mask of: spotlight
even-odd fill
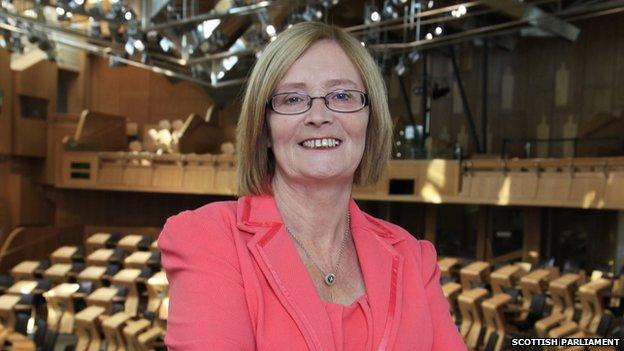
[[[198,26],[199,31],[203,34],[204,39],[208,39],[212,35],[214,31],[219,25],[221,21],[218,19],[210,19],[212,20],[207,20]]]
[[[130,20],[131,20],[133,16],[131,12],[129,11],[128,11],[124,14],[124,18],[129,21]]]
[[[62,16],[65,15],[65,10],[61,7],[57,7],[56,10],[56,12],[58,16]]]
[[[275,37],[276,35],[276,30],[274,26],[272,25],[268,25],[265,29],[266,33],[271,37]]]
[[[407,68],[405,64],[404,58],[401,56],[398,61],[397,65],[394,68],[395,71],[398,76],[403,76],[407,70]]]
[[[145,50],[145,45],[142,40],[135,40],[134,43],[134,48],[141,52]]]
[[[159,42],[159,44],[161,48],[164,52],[168,52],[173,48],[174,44],[171,40],[166,37],[163,37]]]
[[[398,12],[393,4],[391,0],[386,0],[384,4],[382,14],[384,18],[396,18],[399,16]]]
[[[375,11],[373,11],[370,16],[370,20],[374,22],[379,22],[381,20],[381,16],[380,16],[379,12]]]
[[[428,1],[427,7],[429,8],[433,8],[434,6],[435,5],[433,0],[429,0],[431,1]]]
[[[443,28],[441,26],[437,26],[434,30],[435,35],[439,36],[439,35],[443,34]]]
[[[131,38],[130,37],[124,46],[124,49],[129,56],[131,56],[134,54],[135,50],[134,39]]]
[[[429,32],[429,33],[426,34],[425,38],[428,40],[432,40],[433,38],[433,34]]]
[[[420,54],[418,50],[417,49],[413,49],[408,55],[408,58],[411,63],[413,63],[417,62],[420,58]]]
[[[461,4],[463,5],[459,5],[458,8],[450,12],[453,17],[459,18],[466,14],[467,13],[467,9],[465,5]]]

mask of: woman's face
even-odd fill
[[[342,113],[329,110],[322,99],[313,99],[311,110],[295,115],[281,115],[269,109],[267,115],[270,132],[272,149],[276,160],[276,172],[288,179],[327,180],[352,178],[361,160],[364,151],[369,112],[368,106],[356,112]],[[305,93],[313,97],[324,96],[333,91],[343,89],[357,90],[366,92],[358,71],[347,55],[337,43],[329,40],[320,40],[311,46],[290,68],[283,79],[278,84],[274,94],[289,92]],[[337,144],[332,139],[339,142],[336,146],[326,147],[309,147],[318,140],[327,139],[329,145]]]

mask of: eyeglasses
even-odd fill
[[[285,115],[292,115],[304,113],[311,109],[313,100],[316,99],[323,99],[327,108],[333,111],[343,113],[350,113],[359,111],[369,105],[369,99],[366,93],[356,90],[336,90],[324,96],[312,97],[308,94],[293,92],[286,92],[273,95],[267,102],[267,107],[277,113]]]

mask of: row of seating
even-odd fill
[[[163,340],[166,327],[168,304],[168,284],[165,273],[161,270],[160,257],[155,241],[150,236],[97,233],[90,236],[83,246],[63,246],[54,251],[48,259],[40,261],[24,261],[15,266],[8,275],[0,276],[0,347],[13,350],[87,350],[128,351],[166,350]]]
[[[595,271],[589,276],[583,271],[569,264],[560,269],[554,265],[552,260],[547,264],[535,265],[520,262],[493,267],[490,263],[481,261],[472,262],[458,258],[448,257],[439,260],[442,289],[450,304],[453,317],[470,350],[495,351],[512,349],[509,342],[512,337],[586,338],[591,337],[624,338],[624,271],[617,275],[611,272]],[[583,347],[557,347],[544,347],[544,350],[584,350]],[[612,347],[603,347],[599,350],[617,350]]]

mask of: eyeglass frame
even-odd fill
[[[299,92],[286,92],[275,94],[268,98],[266,102],[266,108],[278,114],[283,115],[296,115],[301,114],[307,112],[312,108],[313,100],[316,99],[322,99],[327,109],[339,113],[353,113],[358,112],[370,105],[370,99],[367,93],[359,90],[353,89],[339,89],[330,92],[323,96],[312,96],[308,94]],[[330,108],[328,102],[327,97],[331,94],[342,91],[345,92],[358,92],[364,96],[364,102],[361,108],[353,111],[340,111]],[[283,113],[276,111],[272,105],[272,101],[276,96],[286,94],[297,94],[309,97],[308,108],[300,112],[294,113]]]

